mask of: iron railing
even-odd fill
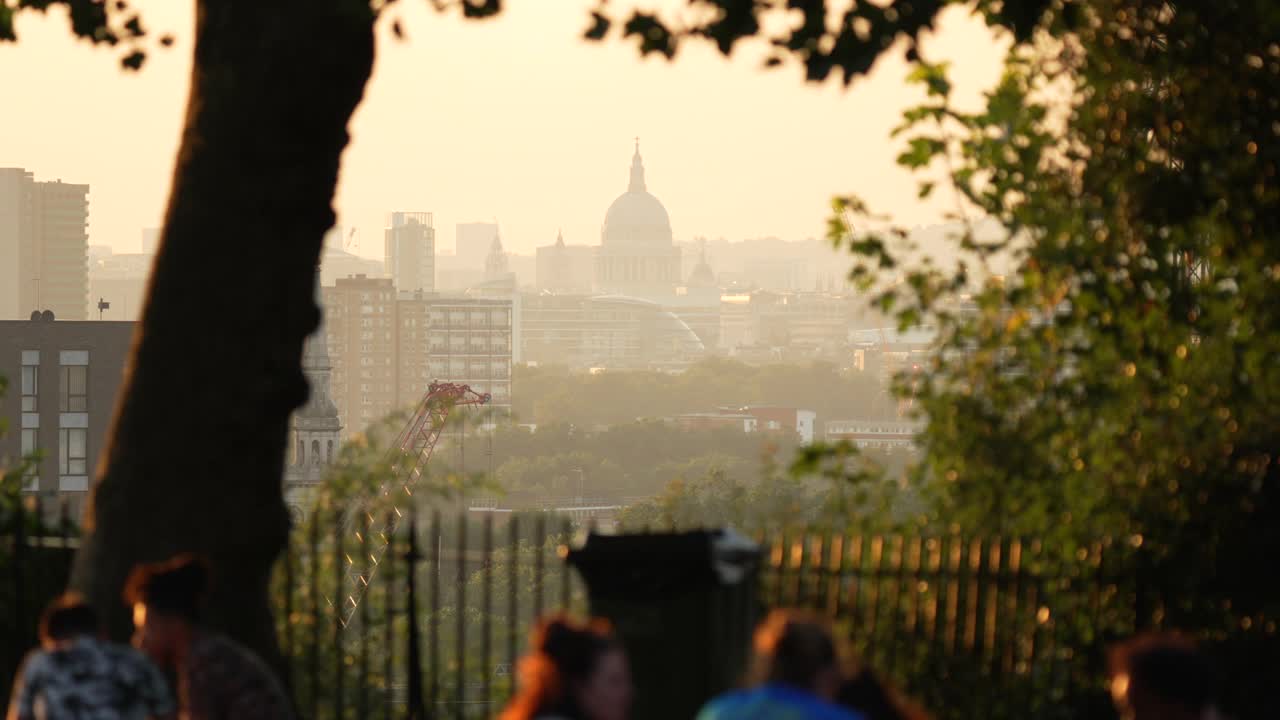
[[[562,558],[575,530],[567,519],[543,513],[479,516],[420,508],[406,511],[394,538],[371,537],[370,527],[394,527],[398,524],[361,512],[355,520],[357,533],[332,532],[333,528],[352,527],[350,513],[344,509],[321,510],[295,531],[290,549],[282,561],[274,592],[282,651],[289,663],[289,679],[303,712],[313,718],[492,717],[514,690],[514,670],[536,618],[554,610],[586,611],[582,586]],[[369,583],[358,603],[344,614],[342,605],[353,577]],[[378,544],[389,544],[375,573],[366,569]]]

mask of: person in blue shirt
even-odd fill
[[[710,701],[698,714],[697,720],[864,720],[860,714],[836,705],[833,700],[842,682],[840,659],[828,628],[818,618],[793,610],[774,610],[757,629],[754,638],[756,661],[754,687],[728,692]]]

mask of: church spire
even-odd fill
[[[646,191],[644,173],[644,169],[639,149],[639,138],[635,137],[635,150],[630,171],[630,183],[628,189],[629,192],[642,192]]]
[[[509,267],[507,255],[505,252],[499,235],[495,234],[490,250],[486,258],[485,271],[485,280],[495,280],[503,278],[509,271]]]

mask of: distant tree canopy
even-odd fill
[[[876,375],[841,370],[831,363],[753,366],[731,359],[712,358],[698,362],[681,374],[640,371],[623,371],[594,374],[571,372],[562,367],[517,367],[513,374],[513,409],[518,423],[568,423],[584,427],[630,422],[638,418],[661,418],[684,413],[711,412],[720,407],[738,408],[749,405],[772,405],[816,411],[819,422],[832,419],[874,417],[893,414],[895,405]]]
[[[518,502],[578,496],[619,499],[655,495],[673,478],[699,476],[715,468],[742,482],[754,482],[775,467],[788,465],[797,445],[796,439],[782,434],[747,434],[731,428],[689,431],[661,421],[650,420],[624,423],[600,430],[573,426],[567,423],[540,425],[535,433],[520,427],[500,427],[490,436],[475,434],[460,452],[456,446],[442,449],[433,464],[436,469],[490,474],[496,487]]]

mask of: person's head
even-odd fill
[[[817,616],[795,610],[774,610],[757,629],[754,636],[754,650],[757,664],[756,678],[759,682],[783,685],[809,692],[829,700],[833,699],[840,684],[840,662],[835,643],[825,623]]]
[[[1214,705],[1213,674],[1211,665],[1189,639],[1174,634],[1153,634],[1136,637],[1112,649],[1110,659],[1111,693],[1121,716],[1127,720],[1200,720]]]
[[[505,720],[525,720],[546,714],[552,714],[576,720],[621,720],[627,717],[631,701],[632,687],[626,656],[607,621],[595,619],[579,623],[562,616],[553,616],[540,622],[533,634],[531,651],[521,660],[519,668],[520,692],[501,716]]]
[[[164,562],[140,565],[134,568],[125,585],[124,595],[125,603],[132,608],[135,628],[134,645],[148,654],[161,666],[170,666],[190,636],[191,630],[198,622],[208,576],[207,568],[203,561],[193,555],[180,555]]]
[[[80,637],[101,635],[101,628],[97,615],[90,605],[77,593],[67,592],[54,599],[43,612],[39,622],[39,635],[41,644],[47,649]]]

